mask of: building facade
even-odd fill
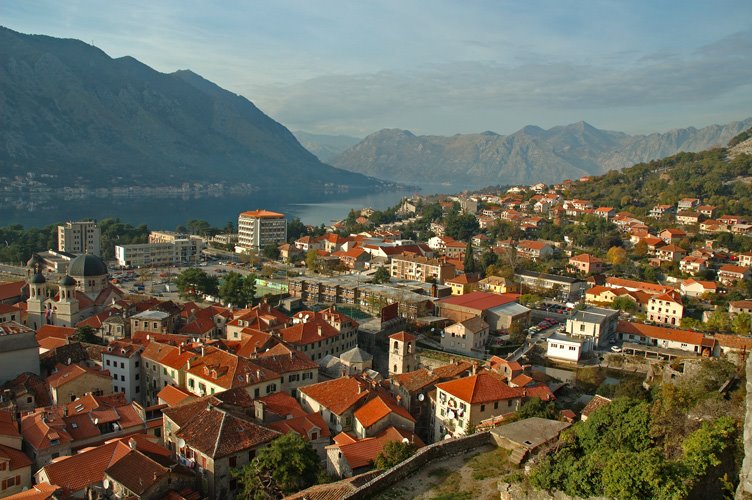
[[[74,254],[89,254],[101,256],[100,241],[101,236],[99,227],[92,221],[72,222],[68,221],[65,225],[58,226],[58,250]]]
[[[242,212],[239,216],[238,223],[238,243],[236,247],[237,252],[246,252],[250,250],[258,251],[268,245],[277,245],[286,241],[287,237],[287,222],[283,214],[264,210]]]

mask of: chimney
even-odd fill
[[[474,361],[472,364],[472,372],[471,370],[472,375],[475,375],[477,373],[478,365],[477,361]]]
[[[362,393],[362,389],[363,389],[360,383],[358,383],[358,394],[361,394]]]
[[[257,369],[256,374],[258,380],[261,380],[262,376],[262,371],[259,369]]]
[[[318,335],[321,336],[323,335],[322,331],[322,327],[320,325],[317,327]]]
[[[250,373],[246,373],[245,376],[246,384],[250,384],[251,380],[251,378]]]
[[[130,438],[128,442],[129,447],[133,450],[136,450],[137,448],[137,443],[135,439],[134,438]]]
[[[187,369],[190,370],[191,368],[191,361],[192,360],[188,359],[187,364]]]
[[[264,421],[265,411],[264,405],[261,401],[255,400],[254,401],[254,411],[255,417],[257,421],[262,422]]]
[[[205,348],[202,344],[201,349],[201,356],[204,357],[205,355]]]
[[[178,349],[179,355],[183,355],[182,354],[183,343],[182,342],[178,345]]]

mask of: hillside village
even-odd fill
[[[295,228],[283,215],[260,209],[239,214],[237,232],[209,236],[153,231],[148,242],[115,245],[115,259],[104,259],[95,222],[68,223],[59,230],[59,249],[36,248],[23,267],[10,262],[0,270],[10,278],[0,286],[0,499],[78,498],[209,499],[242,498],[366,498],[386,489],[405,499],[424,492],[399,490],[409,473],[472,450],[504,450],[505,483],[581,496],[657,497],[658,488],[622,486],[615,464],[633,455],[650,459],[689,473],[659,491],[677,498],[706,498],[739,481],[745,368],[752,341],[752,207],[749,203],[752,157],[742,154],[727,160],[725,149],[673,157],[598,177],[429,197],[413,196],[388,210],[358,209],[330,227]],[[620,440],[606,456],[588,484],[570,479],[574,463],[592,465],[591,453],[605,453],[591,433],[604,441],[636,431],[621,430],[622,420],[639,413],[644,431],[628,450]],[[313,463],[300,480],[284,482],[275,473],[271,450],[295,450]],[[683,185],[717,175],[717,181],[693,190]],[[175,280],[160,271],[171,267],[180,271]],[[696,169],[694,179],[676,173]]]

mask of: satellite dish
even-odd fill
[[[105,478],[103,481],[103,485],[105,489],[109,489],[110,485],[110,480]]]
[[[404,438],[403,437],[402,443],[407,444],[409,444],[410,441],[408,440],[410,439]]]
[[[177,444],[178,448],[184,448],[186,444],[185,440],[183,438],[179,438],[181,439],[178,439]]]
[[[452,438],[452,436],[448,434],[446,435],[445,435],[443,439],[446,440],[448,440]]]
[[[423,393],[419,394],[417,398],[420,402],[424,401],[425,397]]]
[[[335,429],[337,432],[341,432],[342,430],[342,425],[338,423],[335,427]]]

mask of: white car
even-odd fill
[[[611,347],[611,351],[616,353],[620,353],[622,352],[622,348],[618,346],[615,345]]]

